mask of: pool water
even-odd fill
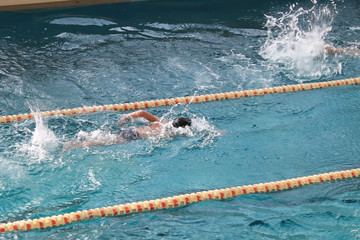
[[[149,1],[55,10],[32,11],[0,14],[0,115],[6,115],[86,106],[110,104],[251,89],[282,85],[360,77],[360,55],[325,53],[323,44],[355,49],[360,48],[360,6],[356,0],[343,1],[258,1]],[[184,136],[175,138],[165,135],[156,138],[135,141],[121,145],[101,146],[63,151],[63,144],[78,139],[87,141],[113,138],[120,129],[116,124],[125,113],[107,113],[69,117],[58,117],[0,125],[0,223],[38,218],[105,206],[160,198],[199,191],[279,180],[359,167],[359,146],[360,92],[358,86],[344,87],[216,102],[149,109],[152,114],[170,119],[180,116],[190,117],[193,121],[192,127],[182,132]],[[310,186],[289,191],[251,195],[223,201],[205,202],[181,208],[94,220],[50,229],[4,234],[0,238],[7,239],[292,239],[360,239],[360,180],[354,179]],[[128,123],[127,127],[147,125],[143,120]]]

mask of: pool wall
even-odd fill
[[[136,0],[26,0],[28,1],[20,0],[2,0],[0,3],[0,11],[13,11],[24,10],[44,8],[72,7],[86,5],[102,4],[109,3],[129,2],[138,1]]]

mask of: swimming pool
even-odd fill
[[[359,55],[331,55],[322,51],[322,40],[340,47],[358,47],[359,27],[359,7],[356,1],[338,2],[301,3],[293,7],[289,1],[262,2],[214,1],[154,1],[27,13],[5,13],[1,15],[0,67],[0,115],[26,113],[33,109],[48,110],[186,96],[346,78],[359,76]],[[335,88],[191,105],[150,109],[151,113],[168,118],[183,115],[193,118],[194,125],[186,137],[134,141],[128,144],[62,151],[62,144],[73,139],[111,137],[119,128],[115,126],[123,113],[94,114],[75,117],[60,117],[0,125],[1,136],[0,175],[1,222],[48,216],[123,203],[146,200],[211,189],[284,179],[358,167],[359,86]],[[92,239],[158,239],[165,238],[250,239],[327,238],[346,239],[359,237],[359,179],[329,183],[278,193],[258,194],[222,201],[202,203],[180,208],[90,221],[41,231],[11,233],[0,237],[26,239],[30,238],[49,239],[69,238]],[[220,135],[217,130],[227,130],[226,134]],[[136,126],[146,124],[135,121]]]

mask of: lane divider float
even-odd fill
[[[48,111],[36,113],[29,113],[16,115],[0,116],[0,123],[7,123],[18,122],[29,119],[34,119],[35,114],[38,114],[43,117],[48,117],[64,115],[65,116],[71,116],[94,113],[112,111],[125,111],[166,106],[181,104],[198,103],[241,98],[288,92],[293,92],[334,87],[360,84],[360,78],[349,78],[351,79],[337,80],[324,82],[290,85],[266,88],[250,90],[238,91],[212,94],[195,96],[179,97],[167,99],[154,100],[135,102],[120,104],[105,105],[99,106],[85,107]]]
[[[212,190],[193,193],[153,200],[129,203],[93,209],[74,212],[64,214],[55,216],[11,222],[4,224],[0,224],[0,233],[4,233],[16,231],[25,231],[55,227],[71,224],[92,219],[124,215],[166,209],[181,207],[200,202],[214,200],[220,200],[250,194],[272,192],[287,190],[317,183],[322,183],[332,181],[356,178],[360,176],[360,168],[348,170],[326,173],[303,177],[295,178],[273,182],[263,183],[233,187],[222,189]]]

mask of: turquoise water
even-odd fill
[[[360,76],[360,55],[332,55],[323,51],[323,42],[346,48],[359,48],[360,20],[360,5],[354,0],[345,2],[337,1],[301,2],[277,1],[152,1],[34,12],[2,13],[0,19],[0,115],[9,115],[29,112],[118,103],[250,89],[282,85],[333,80]],[[193,118],[193,127],[182,137],[172,138],[166,135],[153,139],[135,141],[124,145],[103,146],[62,151],[63,144],[74,139],[111,139],[120,128],[115,125],[124,113],[111,113],[72,117],[59,117],[0,126],[0,222],[5,222],[56,215],[81,210],[160,198],[211,189],[273,181],[359,167],[359,86],[345,87],[191,105],[151,109],[150,113],[170,119],[182,115]],[[360,239],[360,183],[358,179],[321,184],[283,192],[251,195],[223,201],[201,203],[182,208],[101,219],[50,229],[0,235],[4,239],[264,239]],[[141,120],[128,125],[140,126],[146,124]],[[226,134],[220,135],[218,130],[226,130]]]

